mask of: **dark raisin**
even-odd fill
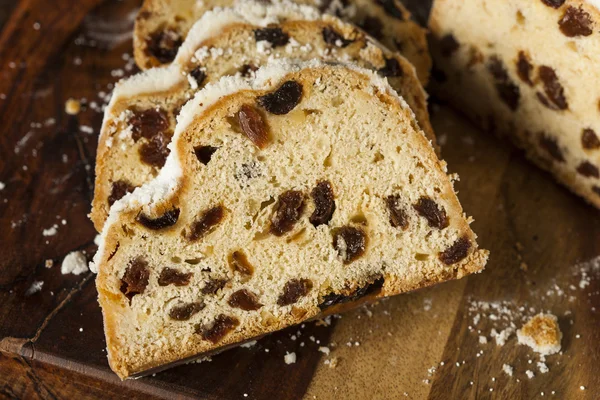
[[[583,161],[577,168],[577,172],[581,175],[585,177],[589,177],[598,178],[600,177],[600,173],[599,168],[587,161]]]
[[[203,71],[201,67],[196,67],[196,68],[191,71],[190,70],[190,75],[194,78],[196,82],[199,87],[202,86],[202,85],[206,78],[207,77],[205,71]]]
[[[161,286],[167,286],[171,284],[178,286],[184,286],[189,285],[191,277],[193,276],[193,273],[184,273],[172,268],[167,267],[162,270],[160,275],[158,279],[158,284]]]
[[[111,206],[117,201],[124,197],[125,195],[134,191],[135,187],[128,182],[123,180],[119,180],[112,183],[111,193],[108,198],[108,204]]]
[[[559,146],[555,138],[542,134],[540,137],[539,142],[540,146],[553,158],[557,161],[561,162],[565,161],[562,151]]]
[[[269,138],[268,127],[266,122],[258,109],[250,105],[242,105],[237,114],[237,120],[242,131],[258,148],[262,149],[266,147],[269,142]]]
[[[281,236],[292,230],[294,226],[301,216],[304,208],[304,196],[301,192],[289,190],[280,195],[277,203],[274,208],[274,212],[271,221],[270,232],[277,236]]]
[[[148,284],[150,273],[147,261],[142,257],[137,257],[129,262],[129,265],[126,269],[121,281],[120,291],[130,300],[136,295],[144,292]]]
[[[325,43],[331,46],[335,46],[343,48],[354,42],[354,40],[344,38],[344,37],[334,29],[329,26],[322,29],[322,33],[323,39]]]
[[[161,168],[163,167],[170,152],[168,145],[171,140],[171,136],[166,136],[162,133],[160,133],[151,138],[150,141],[141,145],[138,151],[142,162],[155,167]]]
[[[179,306],[175,306],[170,310],[169,315],[171,319],[179,321],[186,321],[203,309],[205,308],[205,304],[201,302],[193,302],[189,303]]]
[[[516,62],[518,76],[519,76],[521,80],[531,86],[533,86],[533,82],[531,80],[531,72],[533,68],[532,64],[529,61],[526,55],[523,51],[520,51],[518,57],[517,64]]]
[[[371,36],[379,40],[383,37],[382,30],[383,26],[381,20],[376,17],[370,16],[366,16],[362,22],[359,26]]]
[[[568,103],[565,97],[564,92],[564,88],[560,83],[558,78],[555,72],[551,67],[545,66],[539,66],[539,76],[544,84],[544,89],[547,96],[559,109],[564,110],[568,108]]]
[[[197,158],[202,164],[207,165],[210,161],[213,155],[218,149],[217,147],[209,146],[199,146],[194,148],[194,151]]]
[[[562,6],[565,2],[567,0],[541,0],[544,4],[550,7],[557,9]]]
[[[593,129],[588,128],[583,130],[581,139],[583,148],[588,150],[600,148],[600,140]]]
[[[281,28],[277,27],[269,27],[265,28],[254,30],[255,41],[266,41],[270,43],[274,47],[282,46],[286,45],[289,41],[289,35],[282,30]]]
[[[361,229],[348,226],[337,228],[334,232],[333,245],[338,252],[345,264],[348,264],[354,261],[364,254],[367,244],[367,237],[365,232]]]
[[[436,81],[440,83],[444,83],[447,82],[448,78],[446,73],[441,69],[434,65],[431,70],[431,75]]]
[[[588,36],[593,33],[592,27],[593,21],[589,13],[581,8],[577,8],[570,5],[566,10],[563,16],[559,22],[559,26],[562,33],[567,37]]]
[[[142,137],[149,139],[160,133],[167,132],[170,128],[169,118],[167,112],[161,108],[146,109],[148,110],[138,111],[133,110],[131,116],[128,120],[128,123],[131,127],[133,140],[137,142]]]
[[[283,115],[288,113],[298,105],[302,97],[302,87],[298,82],[292,81],[288,81],[283,84],[275,91],[271,93],[258,97],[258,103],[269,112],[276,115]]]
[[[495,79],[495,84],[496,90],[499,96],[507,105],[511,110],[515,111],[518,107],[520,99],[520,88],[511,80],[505,67],[501,60],[496,56],[492,56],[488,63],[488,69]]]
[[[258,69],[259,68],[252,64],[244,64],[240,69],[239,71],[242,77],[247,77],[251,76],[251,73],[257,71]]]
[[[328,224],[332,217],[335,210],[335,205],[333,189],[329,181],[320,181],[311,192],[311,196],[315,205],[315,209],[309,219],[312,225],[316,227],[324,224]]]
[[[385,77],[399,77],[403,76],[404,72],[397,59],[395,58],[386,58],[384,67],[378,70],[379,74]]]
[[[147,46],[146,51],[151,56],[155,57],[161,64],[169,63],[174,60],[178,50],[183,41],[181,35],[174,30],[170,29],[158,31],[149,36],[146,42]]]
[[[509,80],[508,73],[501,59],[494,55],[490,57],[487,65],[488,69],[496,81],[505,81]]]
[[[460,261],[467,257],[472,246],[470,240],[466,237],[462,237],[456,241],[453,245],[444,251],[439,254],[439,258],[443,263],[447,265],[451,265]]]
[[[449,219],[443,207],[439,207],[435,201],[428,197],[421,197],[417,203],[413,205],[414,209],[423,217],[427,220],[430,227],[436,228],[441,230],[449,226]]]
[[[386,200],[387,207],[390,213],[390,224],[394,227],[400,228],[405,231],[408,227],[408,216],[406,212],[403,208],[401,204],[399,195],[390,195]]]
[[[180,208],[175,208],[169,211],[168,211],[160,217],[154,219],[142,214],[137,217],[137,221],[144,226],[149,229],[154,230],[159,230],[167,228],[172,226],[176,224],[178,220],[180,213]]]
[[[284,285],[282,294],[279,297],[277,303],[280,306],[285,306],[293,304],[297,302],[300,298],[305,296],[311,291],[313,287],[313,283],[308,279],[292,279]]]
[[[201,292],[206,295],[214,295],[226,285],[228,281],[225,279],[210,279],[210,280],[206,282],[205,286],[202,288]]]
[[[376,0],[376,3],[383,7],[386,13],[387,14],[395,19],[404,20],[404,16],[402,12],[398,7],[395,1],[396,0]]]
[[[229,297],[228,304],[232,307],[241,309],[247,311],[255,311],[259,309],[264,305],[259,302],[257,295],[250,291],[246,289],[242,289],[235,292]]]
[[[246,255],[241,251],[235,251],[230,255],[228,259],[230,267],[232,271],[237,272],[247,277],[252,276],[254,272],[254,268],[248,260]]]
[[[355,301],[365,296],[379,293],[383,287],[385,281],[383,277],[379,277],[362,287],[350,294],[341,294],[331,293],[323,297],[323,301],[319,304],[319,308],[322,310],[337,304],[340,304]]]
[[[213,343],[216,343],[223,339],[226,335],[236,328],[239,324],[239,320],[237,318],[229,316],[223,314],[219,314],[215,319],[211,326],[196,326],[196,333],[200,334],[204,340],[207,340]]]
[[[441,38],[440,43],[440,49],[442,56],[447,58],[451,56],[459,49],[460,45],[456,39],[453,34],[448,34]]]
[[[201,238],[207,234],[212,228],[221,222],[224,216],[224,208],[221,206],[217,206],[203,212],[190,227],[189,232],[185,235],[187,239],[191,241],[195,241]]]

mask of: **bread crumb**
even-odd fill
[[[319,351],[327,355],[331,354],[330,353],[330,349],[327,347],[322,346],[318,348]]]
[[[87,259],[84,254],[80,251],[73,251],[66,256],[63,261],[61,267],[61,273],[64,275],[68,274],[79,275],[88,271]]]
[[[41,291],[42,288],[44,283],[43,281],[34,281],[30,287],[27,290],[25,294],[25,296],[29,296]]]
[[[535,351],[543,355],[551,355],[559,352],[561,348],[562,333],[558,325],[557,317],[551,314],[546,314],[540,313],[529,320],[521,329],[517,331],[518,342],[529,346]]]
[[[4,189],[6,186],[3,182],[0,182],[0,191]]]
[[[256,345],[257,343],[257,341],[255,340],[251,340],[253,341],[250,341],[240,345],[239,347],[244,348],[250,348]]]
[[[58,231],[58,224],[57,226],[56,224],[51,227],[47,229],[43,229],[42,234],[44,237],[48,237],[56,235]]]
[[[70,115],[76,115],[80,112],[81,106],[80,102],[79,101],[72,98],[70,98],[66,101],[65,106],[65,112]]]
[[[53,261],[52,259],[49,259],[45,260],[45,267],[48,268],[52,268],[53,266]]]
[[[527,370],[526,373],[527,377],[530,379],[532,379],[535,375],[531,370]]]
[[[537,362],[537,365],[540,372],[541,373],[543,374],[548,372],[550,370],[544,362]]]
[[[479,343],[482,344],[487,344],[488,342],[486,337],[484,336],[479,336]]]
[[[289,353],[287,351],[285,357],[284,355],[284,360],[286,364],[293,364],[295,363],[297,358],[295,352]]]
[[[513,371],[514,371],[513,367],[507,364],[504,364],[502,368],[504,373],[511,377],[513,376]]]

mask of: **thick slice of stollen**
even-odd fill
[[[208,85],[182,108],[167,162],[157,178],[115,203],[102,233],[102,241],[92,267],[98,274],[96,282],[103,313],[110,366],[123,378],[210,353],[268,333],[356,304],[361,300],[389,296],[480,271],[487,260],[487,251],[479,249],[445,170],[445,163],[439,160],[404,101],[377,74],[353,66],[324,64],[314,61],[303,65],[281,60],[258,70],[252,81],[233,76]]]
[[[318,7],[321,11],[336,15],[361,27],[392,50],[400,52],[414,65],[423,84],[427,83],[431,64],[424,29],[410,19],[410,14],[399,0],[296,0],[295,2]],[[235,0],[205,0],[200,2],[196,0],[145,0],[136,20],[134,35],[134,54],[138,66],[143,69],[170,63],[175,58],[178,48],[183,42],[194,23],[208,11],[217,7],[229,7],[235,4]]]
[[[332,16],[319,14],[314,8],[290,3],[270,5],[255,3],[245,3],[234,8],[209,11],[195,24],[172,66],[150,70],[117,85],[106,111],[97,154],[95,192],[91,217],[96,227],[100,231],[108,213],[110,205],[127,193],[154,177],[162,166],[168,153],[167,145],[174,130],[175,116],[180,108],[198,88],[225,75],[238,73],[247,75],[271,58],[288,57],[305,60],[316,58],[328,61],[346,60],[377,71],[388,79],[393,87],[409,104],[422,128],[434,143],[436,138],[430,125],[425,93],[416,76],[413,66],[404,58],[387,50],[355,27]],[[256,40],[264,35],[270,40]]]
[[[432,51],[437,67],[432,90],[465,112],[476,122],[488,130],[509,138],[539,166],[553,173],[556,179],[597,207],[600,207],[600,76],[598,69],[600,63],[600,12],[593,1],[569,0],[469,0],[459,1],[437,0],[431,13]]]

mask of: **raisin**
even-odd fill
[[[552,137],[542,134],[540,137],[539,142],[540,146],[553,158],[557,161],[561,162],[565,161],[562,151],[558,145],[556,140]]]
[[[217,206],[202,212],[202,213],[191,226],[189,231],[185,236],[188,240],[192,241],[196,241],[204,236],[215,226],[221,222],[224,216],[224,208],[221,206]]]
[[[142,257],[137,257],[129,262],[129,264],[121,280],[122,283],[120,289],[123,294],[130,300],[136,295],[144,292],[148,284],[150,273],[147,261]]]
[[[453,245],[444,251],[439,254],[439,258],[443,263],[447,265],[451,265],[460,261],[467,257],[472,245],[470,241],[467,237],[462,237],[456,241]]]
[[[166,132],[169,130],[170,126],[168,115],[164,109],[160,108],[152,108],[141,111],[132,111],[132,116],[128,119],[128,123],[131,127],[133,140],[136,142],[142,137],[150,139],[160,133]]]
[[[242,289],[235,292],[229,297],[228,304],[232,307],[241,309],[245,311],[255,311],[259,309],[263,306],[258,300],[258,296],[252,292],[246,289]]]
[[[169,315],[171,319],[179,321],[186,321],[203,309],[205,308],[205,304],[201,302],[193,302],[189,303],[179,306],[175,306],[170,310]]]
[[[362,22],[359,26],[366,32],[371,36],[379,40],[383,37],[382,30],[382,24],[381,20],[376,17],[370,16],[366,16]]]
[[[328,224],[332,217],[335,210],[334,193],[331,185],[329,181],[320,181],[311,192],[312,199],[315,205],[315,209],[309,219],[312,225],[316,227],[324,224]]]
[[[592,189],[592,191],[598,195],[600,195],[600,187],[598,186],[593,186]]]
[[[403,76],[404,72],[397,59],[395,58],[386,58],[384,67],[378,70],[379,74],[385,77],[399,77]]]
[[[365,296],[377,293],[379,293],[383,287],[385,281],[383,277],[380,277],[362,287],[355,291],[351,294],[341,294],[331,293],[325,296],[324,297],[322,302],[317,306],[322,310],[323,310],[334,305],[339,304],[355,301]]]
[[[495,79],[495,84],[496,90],[499,96],[511,110],[515,111],[518,107],[520,99],[520,88],[511,80],[505,67],[501,60],[496,56],[492,56],[488,63],[488,69]]]
[[[167,228],[172,226],[176,224],[178,220],[180,213],[180,208],[175,208],[169,211],[168,211],[160,217],[154,219],[147,216],[143,214],[141,214],[136,218],[138,222],[147,228],[153,230],[159,230]]]
[[[593,129],[588,128],[583,130],[582,135],[582,145],[584,149],[588,149],[588,150],[600,148],[600,140]]]
[[[150,141],[141,145],[138,151],[142,162],[155,167],[161,168],[163,167],[170,152],[168,145],[172,138],[161,133],[160,133],[151,138]]]
[[[448,78],[446,73],[441,69],[434,65],[431,70],[431,75],[434,79],[435,80],[440,83],[444,83],[447,82]]]
[[[563,34],[568,37],[585,36],[590,36],[593,32],[592,27],[593,21],[589,13],[580,8],[569,6],[566,10],[562,18],[560,19],[559,24],[560,29]]]
[[[111,193],[108,198],[108,203],[110,207],[117,201],[124,197],[125,195],[134,191],[135,187],[128,182],[123,180],[119,180],[112,183]]]
[[[207,340],[213,343],[216,343],[223,339],[226,335],[236,328],[239,324],[239,320],[237,318],[225,315],[226,314],[219,314],[215,319],[211,326],[196,326],[196,333],[200,334],[204,340]]]
[[[226,285],[228,281],[225,279],[209,279],[211,280],[207,281],[201,292],[206,295],[214,295]]]
[[[545,66],[540,66],[538,72],[540,78],[544,84],[544,89],[547,96],[559,109],[564,110],[568,108],[568,103],[565,97],[564,93],[564,89],[562,85],[561,85],[555,72],[551,67]]]
[[[435,201],[428,197],[421,197],[417,203],[413,205],[414,209],[423,217],[427,220],[430,227],[436,228],[441,230],[449,226],[449,219],[443,207],[440,208]]]
[[[365,251],[367,243],[367,237],[364,231],[358,228],[348,226],[344,226],[334,231],[333,246],[338,252],[345,264],[349,264],[359,258]]]
[[[242,105],[237,114],[237,120],[242,131],[257,147],[261,149],[265,148],[269,141],[268,127],[266,122],[260,112],[254,107],[250,105]]]
[[[277,304],[282,307],[296,303],[300,298],[305,296],[313,289],[313,284],[311,280],[307,279],[292,279],[284,285],[283,292],[279,297],[277,301]]]
[[[242,77],[247,77],[251,76],[251,72],[252,73],[258,70],[258,69],[259,68],[252,64],[244,64],[240,69],[239,71]]]
[[[345,39],[344,36],[339,33],[334,29],[329,26],[322,29],[322,35],[324,40],[326,44],[343,48],[354,42],[354,40],[349,39]]]
[[[400,228],[405,231],[408,227],[408,216],[405,210],[402,208],[399,195],[390,195],[386,200],[387,206],[390,212],[390,223],[393,227]]]
[[[235,251],[230,255],[228,260],[230,267],[234,272],[238,272],[243,275],[248,277],[252,276],[254,272],[254,268],[248,260],[246,255],[241,251]]]
[[[460,45],[456,39],[453,34],[448,34],[441,38],[440,43],[440,49],[442,56],[447,58],[451,56],[459,49]]]
[[[194,148],[194,151],[197,158],[202,164],[207,165],[210,161],[213,155],[218,149],[218,147],[208,146],[199,146]]]
[[[533,82],[531,80],[531,72],[533,68],[532,64],[529,61],[526,55],[523,51],[520,51],[518,57],[517,64],[516,62],[518,76],[519,76],[521,80],[531,86],[533,86]]]
[[[279,87],[276,91],[259,97],[257,102],[269,112],[276,115],[283,115],[288,113],[299,104],[302,96],[302,87],[298,82],[292,81],[287,81]]]
[[[376,0],[376,3],[383,7],[386,13],[387,14],[395,19],[404,20],[404,16],[402,12],[398,7],[395,1],[396,0]]]
[[[207,77],[205,71],[202,70],[201,67],[196,67],[196,68],[191,71],[190,70],[190,75],[194,78],[196,82],[199,87],[202,85],[206,78]]]
[[[600,177],[600,173],[599,168],[587,161],[583,161],[576,169],[579,174],[585,177],[589,177],[598,178]]]
[[[565,2],[567,0],[541,0],[544,4],[550,7],[557,9],[562,6]]]
[[[174,60],[178,49],[181,45],[183,41],[181,35],[174,30],[170,29],[154,32],[146,41],[147,47],[146,52],[157,59],[161,64],[169,63]]]
[[[254,30],[255,41],[266,41],[270,43],[274,47],[282,46],[286,45],[289,41],[289,35],[282,30],[281,28],[277,27],[269,27],[265,28]]]
[[[185,286],[189,284],[193,273],[182,273],[177,270],[172,268],[167,267],[162,270],[160,275],[158,279],[158,284],[161,286],[167,286],[171,284],[178,286]]]
[[[280,195],[277,203],[275,206],[274,213],[271,219],[270,233],[274,234],[276,236],[281,236],[292,230],[294,226],[301,216],[304,208],[304,196],[301,192],[289,190]]]

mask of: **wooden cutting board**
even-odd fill
[[[481,399],[490,398],[513,399],[552,398],[567,399],[599,399],[600,395],[600,268],[588,263],[600,254],[600,213],[552,181],[551,177],[528,164],[519,152],[490,135],[477,130],[444,105],[433,105],[433,122],[451,171],[460,173],[459,196],[467,213],[475,217],[474,229],[480,236],[480,244],[492,253],[485,273],[396,298],[331,319],[329,325],[311,323],[269,336],[252,347],[233,349],[202,363],[181,366],[151,377],[122,382],[108,369],[101,320],[92,274],[62,275],[59,268],[65,255],[74,250],[84,250],[90,258],[96,249],[93,243],[96,232],[87,218],[93,193],[93,164],[102,115],[98,110],[111,86],[120,76],[136,72],[130,59],[132,23],[140,1],[62,0],[0,0],[0,181],[5,185],[0,194],[0,398],[19,399],[95,398],[322,399]],[[537,365],[541,358],[525,346],[519,346],[513,332],[503,346],[496,345],[491,328],[520,327],[527,318],[542,310],[557,314],[564,335],[562,354],[547,357],[543,366]],[[82,113],[69,117],[63,110],[67,98],[86,99]],[[297,355],[296,364],[286,365],[283,356],[290,351]],[[513,369],[512,377],[502,371],[505,364]],[[531,379],[525,374],[528,369],[536,375]],[[46,268],[46,260],[53,260],[53,266]]]

